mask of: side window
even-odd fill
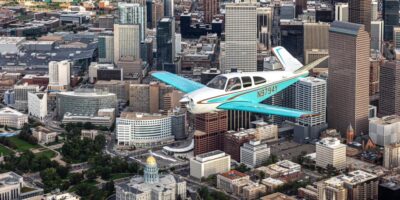
[[[251,78],[246,76],[247,77],[242,77],[243,88],[251,87],[252,86],[252,82]]]
[[[257,85],[261,84],[266,83],[266,80],[264,78],[256,76],[253,77],[253,78],[255,85]]]
[[[226,91],[231,91],[238,90],[242,88],[240,78],[237,77],[229,79],[226,89]]]

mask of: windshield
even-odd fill
[[[209,82],[208,81],[207,87],[210,87],[211,88],[223,90],[225,87],[225,83],[226,85],[227,78],[223,76],[217,76],[214,78]]]

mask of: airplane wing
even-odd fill
[[[230,102],[224,103],[217,107],[219,108],[217,109],[228,110],[247,111],[257,113],[271,115],[278,115],[287,117],[300,118],[304,118],[308,117],[317,116],[318,114],[313,112],[294,109],[264,104],[256,103],[241,101],[234,101]]]
[[[171,73],[163,71],[159,71],[161,72],[153,72],[151,75],[155,78],[174,87],[179,90],[185,93],[189,93],[193,91],[197,90],[203,87],[206,87],[203,84],[193,81]]]

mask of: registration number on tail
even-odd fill
[[[263,97],[263,96],[272,94],[277,91],[277,85],[271,85],[273,86],[269,86],[258,91],[257,94],[258,99],[259,97]]]

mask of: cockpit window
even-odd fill
[[[255,85],[257,85],[261,84],[266,83],[266,80],[263,78],[258,76],[254,76],[253,78]]]
[[[211,81],[207,83],[207,87],[210,87],[211,88],[223,90],[225,87],[225,83],[226,85],[227,78],[223,76],[216,76],[216,77],[211,80]]]
[[[237,77],[233,78],[229,79],[229,80],[227,84],[226,91],[231,91],[238,90],[242,88],[242,86],[240,78]]]

